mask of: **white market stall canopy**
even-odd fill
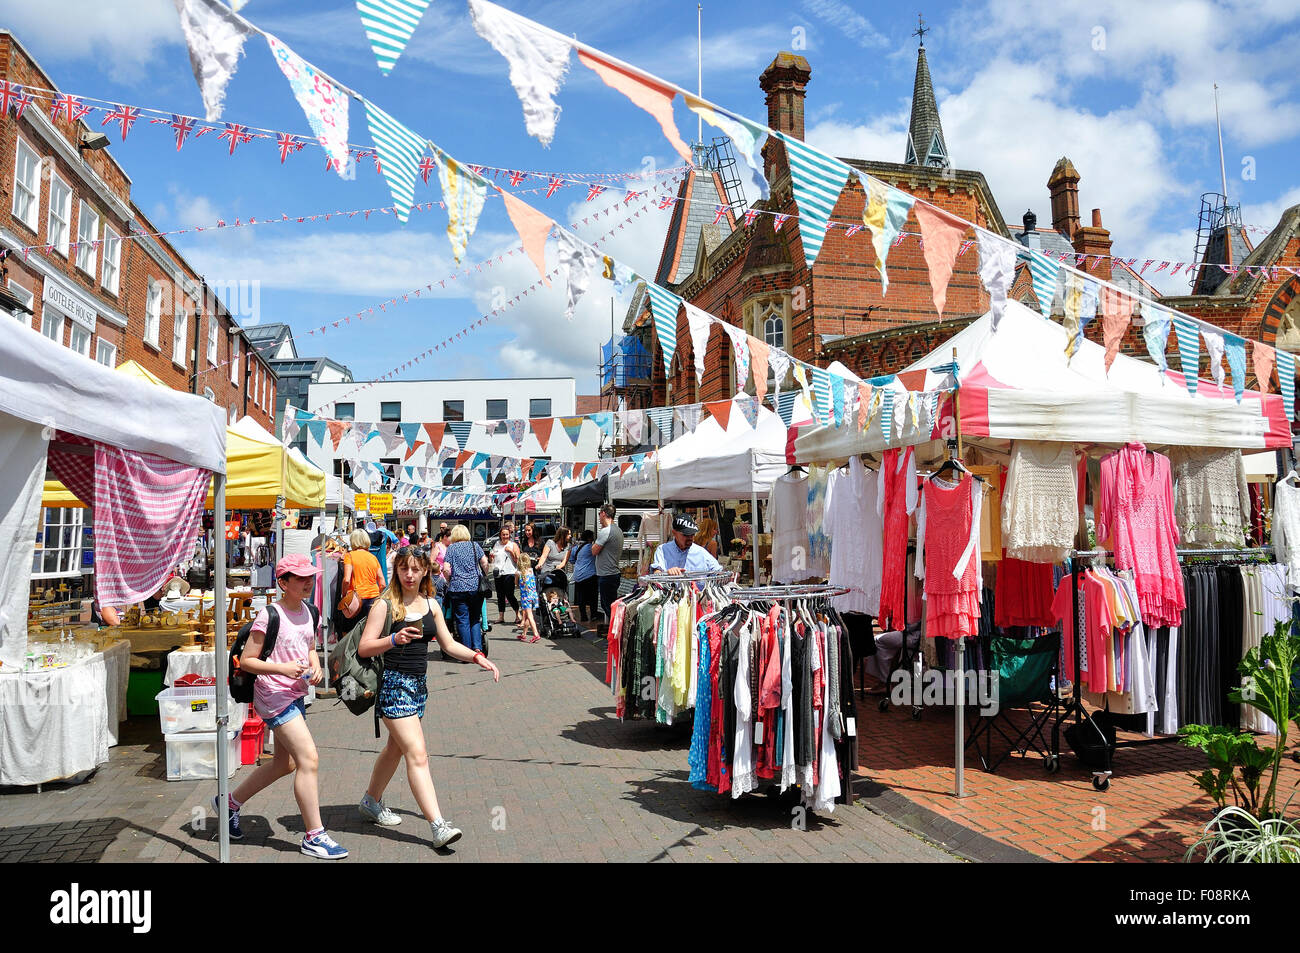
[[[1238,404],[1228,378],[1223,387],[1201,379],[1196,396],[1188,393],[1181,374],[1120,353],[1106,374],[1103,347],[1084,338],[1072,359],[1065,357],[1067,334],[1063,327],[1011,299],[995,333],[988,313],[899,374],[918,390],[940,387],[949,376],[944,366],[952,363],[954,347],[960,373],[960,425],[963,438],[978,442],[1024,440],[1120,445],[1136,440],[1154,447],[1183,446],[1267,449],[1292,445],[1280,395],[1247,391]],[[842,460],[855,454],[877,452],[887,447],[875,420],[866,433],[853,426],[819,428],[800,435],[795,443],[797,459],[808,462]],[[931,433],[906,432],[891,445],[918,445],[938,438],[951,410],[945,406]]]
[[[728,428],[725,432],[713,416],[703,421],[695,429],[658,450],[658,473],[653,465],[622,476],[609,474],[608,494],[610,499],[692,501],[746,499],[755,494],[766,495],[775,480],[787,470],[786,456],[787,428],[777,414],[765,407],[759,407],[756,427],[751,427],[734,401]]]

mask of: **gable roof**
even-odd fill
[[[708,169],[692,169],[679,187],[678,196],[668,228],[655,280],[659,285],[675,285],[687,278],[696,267],[702,232],[706,237],[707,251],[717,247],[737,226],[730,208],[719,222],[714,222],[717,205],[729,205],[723,185],[716,172]]]

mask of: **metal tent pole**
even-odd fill
[[[757,477],[756,466],[756,453],[752,446],[749,451],[751,459],[751,551],[753,570],[753,584],[756,586],[760,584],[758,550],[758,508],[756,482]]]
[[[956,647],[958,684],[955,715],[955,762],[954,795],[959,798],[964,797],[964,767],[965,675],[965,639],[959,636]],[[956,455],[958,460],[962,459],[962,441],[960,419],[960,389],[958,385],[953,392],[954,408],[953,412],[956,437]],[[957,348],[953,347],[952,352],[955,384],[957,375]],[[980,553],[977,549],[972,556],[976,560],[980,559]]]
[[[226,550],[224,532],[226,513],[226,474],[214,472],[214,527],[222,527],[214,532],[215,577],[214,582],[214,656],[216,664],[217,783],[218,789],[219,863],[229,863],[229,834],[228,813],[229,781],[228,748],[226,735],[229,717],[228,690],[223,666],[219,664],[226,649]]]

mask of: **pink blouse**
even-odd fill
[[[1103,458],[1100,464],[1100,479],[1095,516],[1096,535],[1099,544],[1114,549],[1116,569],[1134,569],[1142,621],[1149,626],[1179,626],[1185,603],[1182,575],[1176,552],[1179,536],[1174,514],[1170,461],[1165,455],[1147,451],[1141,443],[1131,443]]]

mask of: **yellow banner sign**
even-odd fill
[[[354,496],[354,510],[358,512],[367,512],[368,500],[367,494],[361,493],[356,493]]]
[[[393,494],[369,494],[369,512],[373,515],[379,516],[392,514],[393,510]]]

